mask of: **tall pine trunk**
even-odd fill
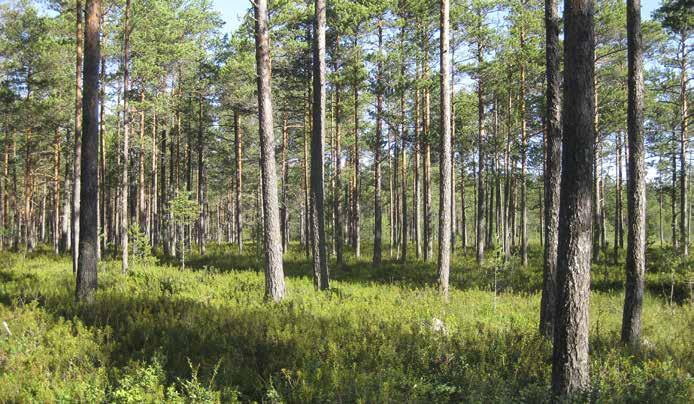
[[[79,243],[79,232],[81,175],[80,174],[81,155],[82,119],[82,96],[83,78],[82,74],[83,62],[84,33],[83,24],[83,13],[84,11],[81,0],[75,1],[76,31],[76,65],[75,74],[76,78],[75,95],[75,115],[73,164],[72,177],[73,181],[72,186],[71,225],[72,232],[71,236],[73,273],[76,273],[78,265]]]
[[[628,142],[629,146],[628,169],[628,236],[626,268],[625,300],[621,333],[621,341],[635,347],[640,343],[641,327],[641,315],[644,291],[646,236],[646,184],[645,149],[643,127],[643,95],[644,91],[643,74],[643,52],[641,31],[640,0],[627,0],[628,81]]]
[[[591,256],[591,220],[592,206],[591,193],[595,135],[593,123],[591,119],[594,109],[593,61],[594,57],[593,0],[566,0],[564,10],[565,32],[564,75],[562,161],[557,274],[558,291],[553,354],[552,389],[555,396],[560,400],[568,399],[587,390],[590,382],[589,370],[588,335],[589,325],[588,316]]]
[[[560,56],[559,45],[559,20],[557,0],[545,0],[546,64],[546,109],[545,113],[546,131],[546,171],[544,175],[544,245],[543,286],[542,290],[540,320],[540,333],[547,338],[552,338],[555,320],[556,302],[556,273],[558,240],[559,198],[560,193],[562,141],[560,103],[560,73],[559,60]]]
[[[129,22],[130,18],[131,4],[130,0],[126,0],[124,27],[123,66],[123,137],[121,167],[120,223],[121,251],[121,269],[123,273],[127,272],[129,267],[128,256],[128,249],[129,205],[128,201],[129,185],[128,171],[129,167],[129,150],[130,120],[128,106],[129,66],[129,43],[130,29]]]
[[[450,76],[449,33],[449,0],[440,0],[440,64],[441,68],[440,83],[440,97],[441,101],[440,122],[441,131],[440,168],[439,229],[438,273],[439,277],[439,289],[446,298],[448,294],[450,263],[451,215],[451,111]]]
[[[97,211],[98,199],[98,160],[99,126],[99,76],[100,54],[100,16],[101,0],[87,0],[86,7],[86,20],[84,36],[84,47],[85,51],[84,66],[84,73],[83,126],[84,132],[81,147],[81,159],[80,222],[79,250],[76,289],[76,299],[82,301],[92,301],[94,293],[97,287],[98,241]]]
[[[260,149],[261,153],[262,207],[264,229],[263,233],[265,270],[265,298],[277,302],[281,301],[285,294],[285,289],[282,256],[275,163],[271,90],[270,40],[269,35],[267,0],[257,0],[255,4],[255,27],[257,82],[258,94]]]
[[[378,21],[378,53],[379,51],[377,66],[376,103],[376,136],[374,144],[374,237],[373,256],[372,261],[374,266],[380,266],[382,258],[382,215],[381,192],[381,150],[382,136],[383,90],[382,75],[382,63],[381,58],[383,57],[382,50],[383,42],[382,21]]]
[[[314,285],[321,290],[329,289],[329,277],[327,265],[327,255],[325,229],[324,194],[324,146],[326,90],[325,75],[326,66],[325,57],[326,13],[326,5],[325,0],[315,0],[315,35],[313,47],[313,124],[311,142],[311,185],[310,189],[311,197],[312,215],[313,257]],[[355,178],[358,178],[358,170],[355,168]]]
[[[235,209],[234,226],[236,233],[235,239],[240,253],[243,253],[243,222],[242,218],[243,213],[242,196],[243,174],[242,147],[242,137],[240,125],[240,116],[238,108],[235,108],[233,113],[234,125],[234,139],[235,161],[235,181],[234,186],[235,196]]]

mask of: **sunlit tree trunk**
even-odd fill
[[[450,82],[449,27],[449,0],[440,0],[440,64],[441,68],[440,85],[440,97],[441,101],[440,122],[441,131],[440,168],[439,228],[439,241],[438,262],[439,288],[442,294],[447,297],[448,293],[450,265],[451,214],[451,105]]]
[[[566,0],[564,12],[565,32],[564,74],[562,163],[557,275],[558,291],[553,354],[552,391],[558,400],[569,400],[573,396],[584,392],[589,388],[588,313],[590,285],[591,246],[591,184],[593,171],[595,132],[591,119],[594,109],[594,93],[593,76],[594,44],[593,21],[594,9],[592,0]]]
[[[76,40],[75,101],[74,152],[72,162],[73,166],[72,175],[73,183],[72,181],[71,234],[73,274],[77,272],[79,248],[78,249],[80,230],[79,226],[80,208],[80,191],[81,187],[80,183],[81,179],[80,170],[81,159],[82,115],[82,93],[83,79],[82,74],[84,38],[83,21],[83,13],[84,11],[81,0],[76,0],[75,5],[76,27],[75,36]]]
[[[240,254],[243,250],[243,211],[242,198],[243,172],[242,149],[242,137],[240,125],[240,115],[238,109],[234,109],[234,139],[235,161],[236,166],[235,173],[235,219],[236,241]]]
[[[313,121],[311,144],[311,188],[310,186],[312,213],[312,220],[311,224],[312,234],[314,284],[317,289],[324,290],[329,288],[329,277],[327,265],[327,255],[325,235],[324,187],[324,146],[326,89],[325,80],[325,41],[326,19],[326,5],[325,0],[315,0],[315,35],[313,49]],[[355,178],[358,178],[358,161],[355,167]]]
[[[476,259],[478,264],[482,263],[484,258],[485,246],[485,183],[484,179],[485,173],[485,158],[484,147],[486,140],[484,124],[484,83],[482,75],[483,53],[482,43],[478,41],[477,48],[478,74],[477,81],[478,126],[478,156],[477,179],[477,202],[476,225]]]
[[[526,92],[525,71],[525,62],[520,62],[520,91],[519,95],[520,107],[520,117],[521,129],[520,133],[521,139],[521,177],[520,175],[521,186],[521,262],[524,267],[528,265],[528,241],[527,218],[527,181],[526,177],[527,151],[528,146],[526,124],[526,107],[525,96]],[[523,50],[525,46],[525,35],[523,27],[521,27],[520,36],[520,46]]]
[[[686,257],[689,255],[689,237],[688,192],[688,169],[687,161],[688,139],[689,135],[688,128],[688,86],[689,78],[687,75],[687,64],[689,60],[687,56],[689,51],[686,33],[681,34],[680,46],[678,50],[680,67],[680,106],[681,110],[680,119],[680,137],[679,141],[680,149],[679,153],[680,163],[680,222],[679,220],[681,240],[682,255]]]
[[[382,127],[383,100],[382,63],[381,59],[383,56],[382,52],[383,42],[382,21],[378,21],[378,53],[376,95],[376,136],[374,144],[374,237],[373,256],[372,261],[374,266],[380,266],[382,258],[382,214],[381,191],[381,161]]]
[[[643,95],[644,91],[643,74],[643,51],[641,31],[641,9],[640,0],[627,0],[628,83],[628,145],[629,145],[627,194],[628,212],[628,242],[627,247],[625,297],[621,335],[622,342],[634,346],[638,346],[641,334],[641,313],[643,304],[646,242],[646,213],[647,207],[646,192],[645,137],[643,131]]]
[[[279,213],[275,165],[271,87],[270,40],[268,22],[267,0],[257,0],[255,4],[255,27],[257,80],[258,92],[259,126],[261,161],[262,192],[263,196],[262,207],[264,229],[263,233],[265,268],[265,298],[277,302],[283,299],[285,293]]]
[[[129,252],[128,249],[129,205],[128,201],[129,185],[128,171],[129,165],[129,151],[130,121],[127,98],[129,82],[129,55],[130,17],[131,5],[130,0],[126,0],[124,27],[123,64],[123,133],[121,178],[120,213],[121,261],[121,269],[123,273],[127,272],[129,267],[128,256]]]

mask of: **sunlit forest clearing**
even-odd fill
[[[411,403],[467,402],[476,403],[691,403],[694,399],[694,260],[691,252],[694,176],[690,118],[694,9],[690,0],[439,0],[0,0],[0,402],[177,403]]]

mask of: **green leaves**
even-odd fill
[[[169,209],[173,217],[173,221],[177,224],[185,225],[193,223],[200,215],[200,206],[196,201],[192,199],[192,193],[188,191],[178,191],[175,197],[169,201]]]

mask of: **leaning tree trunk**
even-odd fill
[[[559,33],[559,19],[557,7],[557,0],[545,0],[546,57],[546,130],[546,171],[544,175],[544,184],[545,188],[544,197],[544,222],[545,228],[544,232],[545,242],[543,274],[543,283],[540,318],[540,333],[547,338],[552,338],[555,320],[556,294],[556,275],[559,205],[561,166],[561,136],[560,107]]]
[[[263,204],[262,209],[264,221],[265,298],[278,302],[285,296],[285,290],[282,255],[275,163],[271,87],[270,43],[268,21],[267,0],[257,0],[255,4],[255,28],[257,80],[258,93],[259,123],[262,181]]]
[[[99,117],[98,113],[99,95],[100,34],[100,16],[101,0],[87,0],[86,7],[86,20],[84,36],[85,41],[84,78],[85,89],[83,104],[83,125],[84,132],[81,147],[81,187],[80,194],[81,204],[80,218],[79,259],[77,271],[76,294],[77,300],[91,302],[97,287],[98,239],[97,225],[98,217],[97,209],[98,199],[98,169]]]
[[[559,225],[557,276],[558,287],[554,339],[552,380],[552,390],[556,398],[563,401],[586,391],[589,386],[588,319],[591,255],[591,216],[592,210],[591,187],[595,132],[591,118],[594,106],[593,63],[594,57],[593,0],[566,0],[564,13],[565,29],[563,134],[563,144]]]
[[[313,49],[313,128],[311,142],[311,198],[312,212],[313,260],[314,281],[315,287],[321,290],[329,289],[329,277],[327,265],[327,256],[324,215],[324,179],[323,168],[324,146],[326,89],[325,80],[325,42],[326,20],[326,7],[325,0],[315,0],[315,35]],[[359,172],[355,170],[355,178]],[[355,167],[359,167],[357,161]]]
[[[451,214],[451,109],[450,76],[449,33],[449,0],[440,0],[440,64],[441,68],[440,83],[440,96],[441,100],[440,123],[441,130],[440,169],[439,229],[439,242],[438,261],[439,289],[446,298],[448,294],[450,264]]]
[[[624,343],[634,346],[639,344],[641,329],[641,313],[643,304],[646,238],[646,211],[647,207],[646,188],[645,149],[643,127],[643,52],[641,31],[640,0],[627,0],[628,79],[628,142],[629,146],[628,169],[628,236],[626,268],[625,300],[621,333],[621,338]]]

